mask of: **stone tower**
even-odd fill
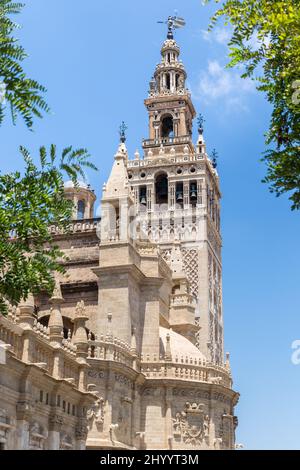
[[[170,261],[174,244],[180,242],[180,249],[183,260],[183,269],[191,285],[191,293],[196,301],[196,323],[199,328],[196,345],[214,363],[221,364],[223,360],[223,328],[221,271],[220,198],[219,178],[215,166],[206,153],[206,149],[201,121],[199,121],[197,144],[193,145],[192,134],[193,120],[196,114],[190,95],[185,83],[187,75],[183,63],[179,58],[180,50],[174,39],[168,38],[163,44],[161,51],[161,61],[157,66],[150,84],[149,94],[145,102],[149,118],[149,138],[143,140],[144,160],[136,152],[134,161],[128,161],[128,178],[134,192],[141,229],[154,242],[158,244],[165,260]]]
[[[192,126],[196,113],[185,85],[186,73],[179,56],[180,51],[169,28],[168,38],[162,45],[162,61],[156,68],[145,103],[149,118],[149,138],[143,141],[143,156],[137,151],[131,160],[126,147],[125,127],[121,127],[120,140],[107,183],[103,187],[101,220],[93,217],[94,193],[85,183],[65,183],[65,194],[74,204],[74,215],[68,231],[62,234],[54,223],[50,231],[57,245],[66,255],[63,261],[66,273],[57,275],[55,294],[50,298],[45,294],[22,303],[6,317],[0,317],[0,342],[11,347],[5,352],[8,362],[0,365],[0,448],[79,449],[162,449],[177,450],[234,449],[237,420],[234,409],[239,396],[232,388],[232,379],[228,355],[223,356],[223,335],[221,267],[220,204],[219,180],[215,163],[208,157],[203,136],[202,119],[198,120],[198,135],[193,144]]]

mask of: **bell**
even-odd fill
[[[192,190],[190,194],[190,198],[193,199],[197,199],[197,192],[194,190]]]
[[[176,199],[178,202],[182,202],[183,200],[183,195],[180,191],[180,193],[177,193]]]
[[[145,205],[146,205],[147,201],[146,202],[146,197],[144,196],[142,196],[140,200],[140,204]]]

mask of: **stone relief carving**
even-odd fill
[[[198,251],[193,249],[182,249],[183,263],[184,272],[185,272],[190,283],[191,293],[197,300],[198,297],[199,280],[198,271],[199,268],[198,263]]]
[[[93,425],[94,422],[96,425],[102,425],[104,422],[104,399],[100,396],[93,405],[88,409],[87,414],[88,425],[90,429]]]
[[[88,429],[86,425],[86,420],[80,420],[79,424],[75,427],[75,436],[77,440],[81,440],[86,441]]]
[[[173,396],[185,397],[188,398],[188,397],[197,399],[207,399],[207,401],[210,397],[210,393],[205,391],[201,391],[185,389],[181,389],[175,388],[172,393],[173,393]]]
[[[220,243],[217,239],[212,229],[209,229],[208,232],[208,240],[210,244],[213,249],[214,252],[220,260],[221,257],[221,247]]]
[[[69,450],[73,449],[73,440],[71,436],[64,432],[62,432],[60,436],[60,450]]]
[[[188,444],[193,446],[197,446],[203,443],[203,441],[209,437],[209,417],[204,411],[204,404],[198,404],[194,402],[186,402],[184,410],[176,413],[175,418],[173,418],[173,435],[175,439],[179,440],[185,444]]]
[[[61,427],[64,423],[64,419],[61,415],[57,414],[51,414],[49,418],[49,429],[54,430],[60,430]]]
[[[99,381],[103,379],[107,378],[107,373],[103,371],[100,370],[100,371],[92,369],[93,370],[89,370],[87,374],[89,378],[98,379]]]
[[[43,450],[44,448],[44,444],[45,440],[47,437],[47,435],[42,425],[41,426],[38,422],[34,422],[30,424],[29,429],[29,448],[32,449],[36,449]]]
[[[133,386],[133,385],[132,381],[128,378],[121,374],[119,374],[115,373],[115,381],[121,384],[132,388]]]
[[[22,400],[18,402],[17,403],[16,409],[17,413],[17,419],[24,420],[26,420],[31,417],[34,411],[34,406],[32,400]]]
[[[9,432],[12,427],[12,418],[10,418],[7,414],[6,410],[2,409],[0,409],[0,444],[1,442],[4,446],[6,444]]]

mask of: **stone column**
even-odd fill
[[[110,439],[110,427],[112,424],[116,424],[117,423],[113,423],[113,419],[112,408],[113,401],[114,379],[114,374],[111,370],[108,374],[107,383],[105,401],[104,409],[105,411],[105,415],[103,431],[105,432],[105,436],[109,439]]]
[[[75,450],[84,450],[86,449],[87,431],[87,420],[84,418],[80,418],[77,425],[75,429]]]
[[[137,383],[135,383],[132,392],[132,399],[131,418],[132,426],[131,433],[131,437],[133,444],[134,445],[135,445],[137,449],[140,449],[140,440],[138,437],[138,433],[142,432],[141,431],[140,426],[141,426],[140,419],[140,395],[138,389]]]
[[[85,324],[88,319],[88,317],[85,311],[85,305],[83,301],[77,303],[75,314],[74,323],[74,329],[73,344],[77,346],[76,353],[76,361],[80,364],[79,371],[79,381],[78,388],[82,391],[86,391],[86,371],[88,367],[87,361],[88,351],[88,342]]]
[[[173,438],[172,414],[172,388],[168,386],[165,390],[165,449],[172,450]]]
[[[64,300],[62,296],[60,284],[59,280],[56,277],[55,282],[55,286],[50,302],[52,306],[50,310],[50,314],[48,326],[49,328],[49,335],[50,343],[54,346],[61,346],[63,338],[63,320],[61,312],[61,304]]]
[[[169,182],[169,208],[170,210],[174,210],[175,208],[175,187],[176,183],[174,182]]]
[[[47,446],[49,450],[59,450],[60,448],[60,434],[61,428],[63,424],[63,417],[60,415],[55,413],[50,415],[49,420],[49,429],[47,442]]]
[[[16,432],[16,449],[21,450],[25,450],[29,449],[29,421],[32,415],[33,410],[31,404],[29,400],[24,400],[17,402],[16,411],[17,411]]]
[[[74,196],[73,203],[74,204],[73,209],[73,219],[76,220],[77,220],[78,216],[78,197],[76,196]]]
[[[129,207],[128,206],[128,202],[127,197],[126,199],[120,200],[120,214],[119,235],[119,239],[122,240],[128,240],[128,211]]]
[[[203,196],[202,192],[203,194],[202,180],[198,180],[197,183],[197,204],[202,205],[203,203]]]
[[[224,414],[222,419],[223,429],[223,435],[222,440],[223,448],[227,450],[230,450],[234,449],[234,433],[233,416],[228,414]]]
[[[24,329],[32,329],[34,322],[35,318],[34,317],[34,308],[35,306],[34,299],[32,295],[33,294],[29,294],[26,300],[22,300],[19,305],[19,325]]]
[[[147,185],[147,210],[150,212],[152,210],[153,204],[153,185],[151,184],[152,185]]]
[[[91,218],[91,204],[90,200],[86,200],[85,207],[84,218],[87,219]]]
[[[183,191],[184,207],[185,209],[189,207],[190,198],[189,195],[189,181],[184,181],[183,186]]]
[[[152,141],[155,137],[155,132],[153,122],[154,124],[154,115],[152,114],[150,114],[149,119],[149,137]]]

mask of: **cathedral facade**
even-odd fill
[[[74,218],[68,233],[59,233],[55,225],[50,229],[55,241],[66,255],[65,264],[66,274],[56,278],[56,287],[52,297],[29,298],[16,308],[11,308],[8,316],[0,319],[0,445],[2,449],[158,449],[177,450],[234,449],[237,420],[233,411],[239,396],[233,389],[228,353],[224,358],[223,339],[221,235],[220,230],[220,195],[219,179],[215,163],[207,156],[201,119],[199,123],[197,140],[194,145],[192,127],[196,114],[186,83],[186,71],[179,57],[180,50],[171,33],[161,48],[161,61],[157,66],[145,101],[149,122],[149,137],[143,140],[143,156],[136,152],[133,159],[129,158],[126,146],[125,128],[121,130],[121,137],[109,178],[103,189],[101,204],[101,219],[94,218],[95,193],[83,182],[77,188],[69,181],[65,186],[66,197],[74,202]]]

